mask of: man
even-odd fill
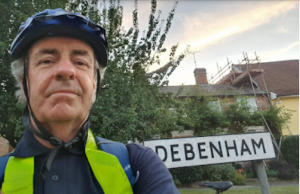
[[[105,30],[85,17],[77,13],[69,13],[61,9],[45,10],[30,17],[21,25],[17,36],[11,46],[11,55],[14,60],[12,64],[12,72],[19,83],[25,97],[27,105],[23,116],[24,134],[13,153],[4,157],[0,158],[0,168],[3,172],[0,176],[0,187],[5,194],[14,193],[56,194],[103,193],[178,193],[171,176],[167,169],[154,152],[147,148],[134,144],[123,145],[93,136],[89,126],[89,113],[93,103],[107,64],[107,44],[105,34]]]

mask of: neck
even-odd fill
[[[49,132],[55,137],[65,142],[69,142],[76,137],[85,121],[85,120],[82,122],[75,122],[77,121],[69,122],[71,121],[59,122],[41,123],[45,129]],[[48,141],[41,138],[35,135],[34,135],[37,140],[43,145],[49,148],[53,148],[55,147],[48,142]],[[32,125],[34,129],[35,130],[39,131],[39,130],[36,124],[33,120],[34,119],[30,118]]]

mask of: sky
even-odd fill
[[[250,0],[252,1],[238,0],[233,1],[227,0],[179,0],[173,21],[164,46],[169,49],[172,45],[179,44],[178,52],[182,52],[189,46],[190,52],[181,63],[169,78],[169,85],[194,85],[195,81],[193,72],[195,68],[206,68],[208,81],[213,84],[212,77],[216,77],[218,70],[227,65],[228,61],[237,64],[243,57],[243,53],[247,53],[248,57],[251,59],[255,58],[255,52],[261,62],[275,61],[295,59],[299,59],[299,1],[295,0],[288,0],[284,1],[276,0]],[[139,25],[142,32],[147,27],[151,4],[150,1],[143,0],[138,2],[138,11]],[[124,29],[128,29],[132,22],[132,11],[134,8],[134,0],[125,0],[120,2],[123,6],[123,23]],[[162,11],[161,17],[165,18],[174,5],[174,0],[158,0],[158,4],[157,9]]]

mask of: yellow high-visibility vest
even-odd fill
[[[105,194],[131,194],[133,193],[131,185],[124,170],[116,156],[102,151],[98,149],[95,139],[91,131],[89,130],[86,144],[85,151],[88,161],[95,176],[97,180]],[[2,194],[33,194],[34,187],[33,183],[34,177],[34,157],[22,158],[11,156],[8,161],[5,171],[4,180],[2,186]]]

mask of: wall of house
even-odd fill
[[[267,96],[261,95],[256,96],[258,97],[250,96],[238,96],[230,97],[220,98],[221,104],[222,102],[222,107],[223,109],[227,109],[231,104],[243,101],[244,100],[250,108],[251,111],[260,110],[265,110],[270,107],[271,104],[270,103]]]
[[[258,106],[260,110],[266,110],[271,105],[269,99],[268,101],[268,97],[263,95],[259,95],[261,96],[257,96],[256,100],[257,106]]]
[[[231,96],[229,97],[219,97],[218,99],[211,102],[210,103],[212,107],[213,108],[220,111],[228,109],[231,104],[238,103],[245,101],[250,108],[250,111],[254,112],[254,111],[258,110],[258,107],[263,110],[267,108],[265,107],[269,107],[269,103],[266,97],[262,96],[257,96],[257,98],[256,98],[253,96]]]
[[[274,104],[278,106],[281,106],[288,110],[291,110],[291,118],[287,126],[283,130],[283,135],[299,135],[299,96],[287,96],[285,97],[279,97],[274,100],[273,101]]]
[[[219,98],[219,101],[221,106],[221,110],[227,110],[230,106],[232,104],[236,103],[237,101],[236,102],[236,97],[230,96],[228,97],[223,97]]]

